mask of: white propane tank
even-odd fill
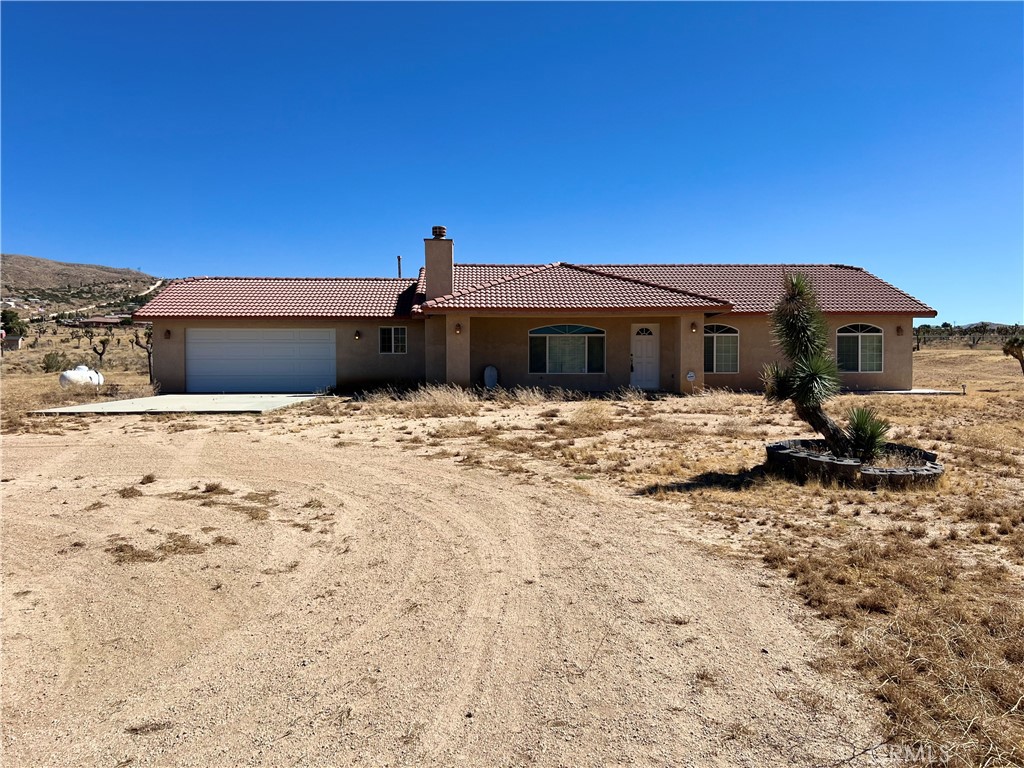
[[[99,386],[103,384],[104,379],[102,374],[84,365],[79,365],[74,369],[61,373],[59,379],[59,383],[62,388],[67,388],[72,386],[87,385]]]

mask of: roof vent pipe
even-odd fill
[[[446,239],[446,226],[432,226],[432,235],[433,239]]]
[[[398,254],[397,259],[397,267],[398,275],[397,273],[398,278],[402,278],[402,256]]]

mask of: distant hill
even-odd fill
[[[0,288],[3,293],[36,289],[65,289],[90,285],[120,285],[127,288],[139,287],[142,291],[157,279],[136,270],[88,264],[80,264],[61,262],[30,256],[3,253],[0,257]]]
[[[25,319],[54,313],[117,306],[146,291],[159,279],[136,270],[98,265],[61,262],[26,255],[2,254],[0,258],[0,296],[6,302],[14,302],[15,308]]]

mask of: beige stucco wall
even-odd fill
[[[505,387],[523,386],[558,387],[587,391],[605,391],[630,386],[630,352],[633,324],[659,324],[659,360],[661,389],[672,391],[691,391],[685,377],[687,370],[693,370],[698,378],[695,384],[698,390],[701,386],[703,350],[701,314],[690,314],[683,316],[602,316],[472,317],[468,378],[471,384],[481,384],[486,365],[495,365],[499,372],[499,383]],[[606,331],[606,372],[602,374],[529,374],[529,329],[553,324],[572,324],[589,325],[601,328]],[[694,334],[689,331],[691,321],[698,323],[698,332]],[[686,328],[685,334],[680,335],[680,328]]]
[[[446,322],[443,316],[427,317],[424,322],[425,344],[425,381],[432,383],[445,383],[446,369]]]
[[[424,323],[418,320],[348,320],[344,321],[300,318],[273,318],[261,319],[240,318],[236,319],[170,320],[153,320],[154,374],[162,393],[180,393],[185,391],[186,370],[185,359],[185,340],[189,328],[334,328],[336,332],[337,386],[342,389],[391,384],[406,384],[424,380],[425,342]],[[407,327],[407,354],[379,354],[378,327],[397,325]],[[357,342],[353,336],[358,329],[362,337]],[[166,330],[171,331],[169,340],[164,338]]]
[[[828,315],[830,343],[834,351],[837,328],[853,323],[866,323],[880,327],[883,331],[883,371],[879,373],[842,373],[842,385],[849,389],[908,389],[912,387],[913,321],[912,316],[890,315],[849,315]],[[769,318],[765,315],[720,315],[704,319],[706,324],[720,324],[734,327],[740,332],[739,353],[739,372],[734,374],[705,374],[704,382],[707,387],[752,390],[761,390],[761,372],[764,365],[781,357],[772,340]],[[901,337],[896,331],[900,326],[904,330]],[[699,365],[704,366],[702,351]]]
[[[502,386],[554,386],[589,391],[606,391],[630,385],[629,357],[633,323],[659,324],[660,388],[667,391],[690,392],[706,387],[759,390],[761,368],[779,355],[773,344],[767,315],[723,315],[704,319],[699,313],[679,316],[525,317],[452,315],[405,321],[368,320],[268,319],[154,320],[154,375],[165,394],[185,391],[185,340],[188,327],[216,328],[331,327],[336,330],[337,384],[342,389],[368,386],[445,380],[462,385],[480,385],[486,365],[496,365]],[[565,323],[593,325],[606,330],[606,374],[561,375],[528,373],[528,330],[539,326]],[[829,320],[832,344],[838,327],[852,323],[869,323],[883,329],[883,371],[879,373],[843,373],[843,386],[850,389],[909,389],[913,386],[912,316],[830,315]],[[739,373],[735,374],[703,374],[703,323],[729,324],[740,331]],[[381,325],[404,325],[408,330],[408,352],[403,355],[380,355],[377,330]],[[696,375],[692,386],[685,378],[690,370]],[[453,333],[456,322],[463,326],[460,334]],[[353,339],[356,329],[362,333],[359,342]],[[163,338],[166,330],[172,331],[169,339]],[[691,333],[691,323],[696,323],[697,331]]]

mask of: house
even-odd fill
[[[293,392],[429,381],[469,386],[482,383],[486,367],[496,367],[500,384],[606,391],[625,386],[688,393],[707,387],[758,390],[762,366],[778,357],[768,320],[787,272],[801,271],[812,279],[828,321],[845,388],[857,390],[908,389],[912,386],[913,319],[936,316],[935,310],[861,268],[841,265],[733,264],[506,265],[454,263],[454,245],[443,227],[425,241],[425,265],[417,278],[192,278],[174,281],[133,316],[153,324],[154,374],[164,392]]]

